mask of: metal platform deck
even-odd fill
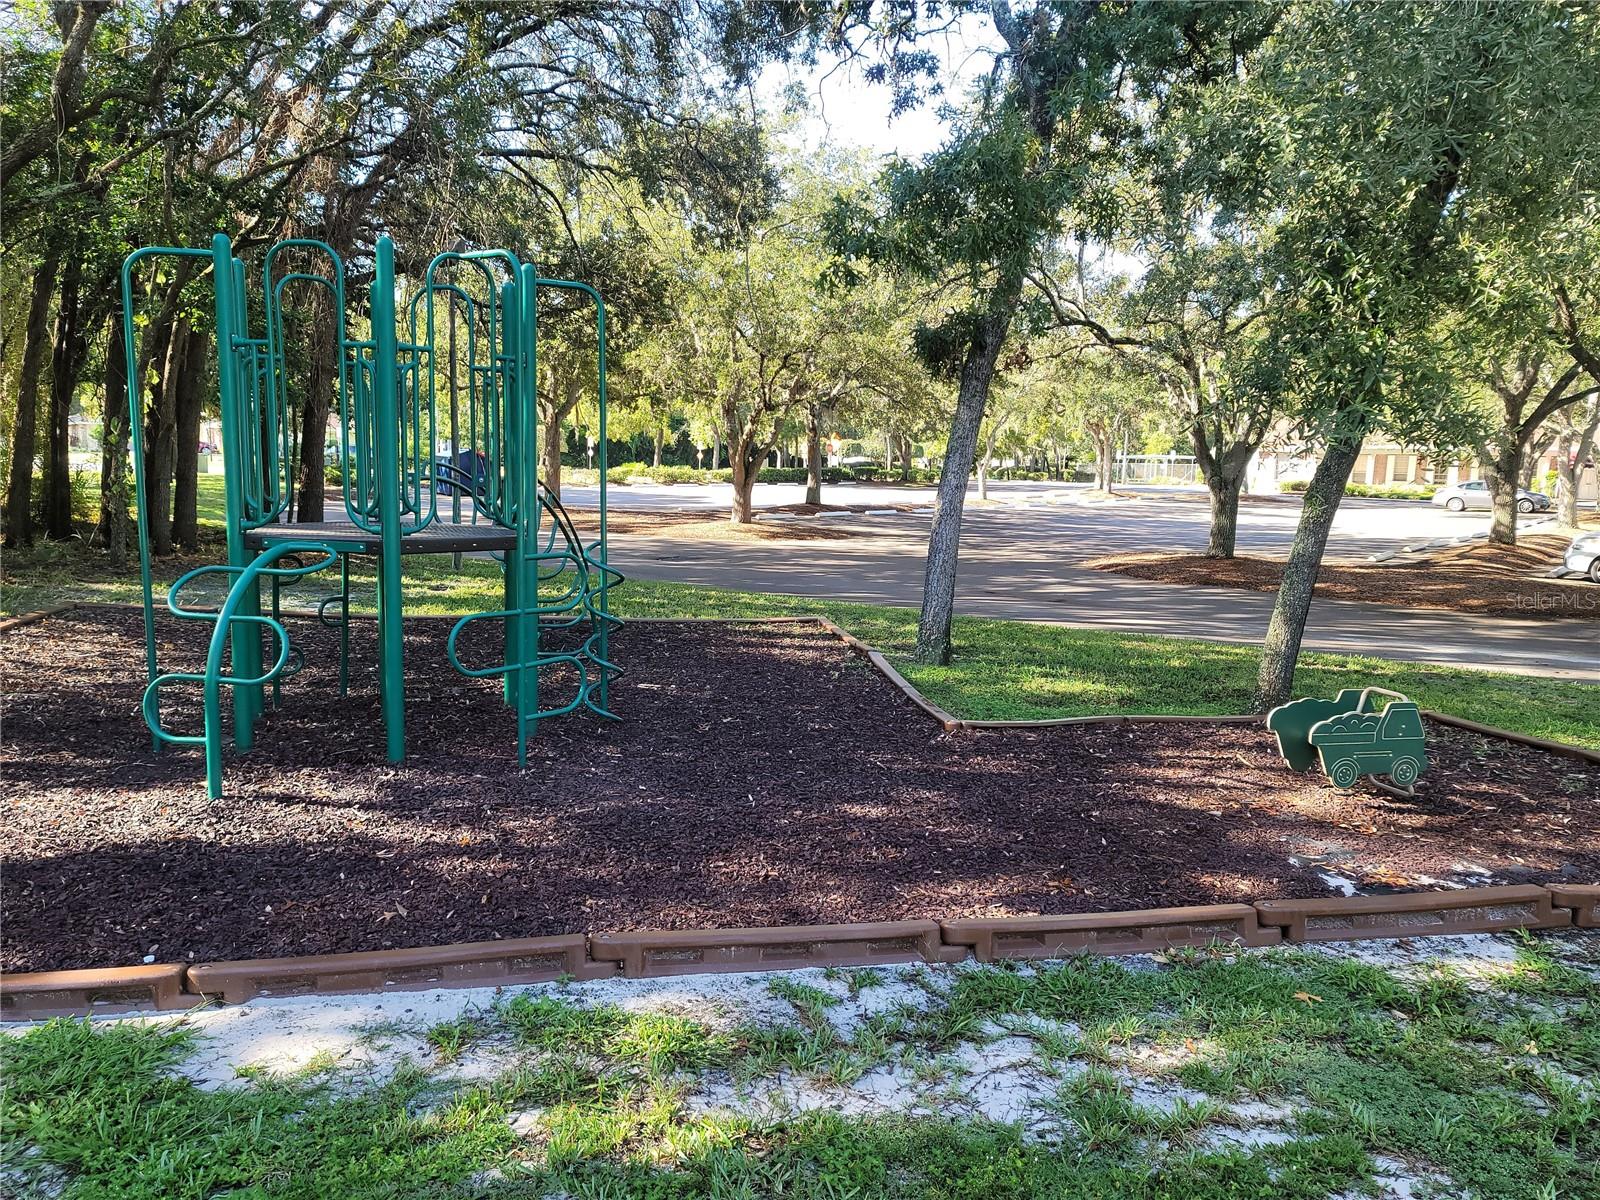
[[[420,531],[406,533],[402,540],[402,554],[448,554],[460,552],[512,550],[516,543],[516,531],[493,524],[466,525],[435,521]],[[305,540],[325,543],[342,553],[377,556],[381,551],[381,537],[345,521],[271,524],[246,531],[246,545],[256,549],[284,541]]]

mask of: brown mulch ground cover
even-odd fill
[[[943,734],[870,667],[815,626],[634,625],[617,634],[613,656],[629,669],[612,698],[622,723],[573,716],[543,724],[524,774],[515,769],[512,724],[493,686],[456,675],[442,657],[448,622],[415,620],[408,631],[410,759],[386,764],[372,671],[373,624],[356,622],[353,695],[337,696],[335,634],[307,620],[291,624],[310,666],[284,685],[285,707],[261,722],[257,749],[228,760],[224,801],[206,801],[198,753],[179,749],[154,758],[136,708],[143,680],[137,612],[80,610],[4,634],[4,885],[0,900],[4,969],[23,970],[331,952],[605,929],[759,925],[1100,910],[1328,893],[1318,868],[1373,886],[1426,886],[1433,880],[1600,880],[1600,767],[1438,726],[1429,730],[1434,767],[1408,802],[1363,788],[1348,794],[1284,768],[1260,728],[1169,724]],[[208,627],[164,620],[163,669],[193,668]],[[173,691],[168,724],[196,730],[198,709]],[[484,629],[463,648],[468,661],[494,662],[493,637]]]
[[[1600,618],[1600,588],[1587,581],[1540,577],[1559,561],[1569,539],[1549,534],[1524,536],[1517,547],[1476,544],[1439,554],[1426,564],[1380,564],[1324,563],[1315,590],[1318,597],[1526,618]],[[1202,555],[1141,552],[1102,556],[1080,565],[1162,583],[1226,587],[1265,592],[1279,589],[1284,563],[1282,559],[1248,556],[1213,560]]]
[[[848,540],[861,535],[851,530],[790,522],[758,521],[746,524],[738,524],[730,520],[726,513],[700,511],[642,511],[613,509],[608,512],[607,529],[610,535],[661,537],[698,541],[827,541]],[[573,513],[580,519],[590,517],[581,527],[595,529],[595,520],[589,511],[574,509]]]

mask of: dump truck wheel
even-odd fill
[[[1345,760],[1335,764],[1330,773],[1330,777],[1337,786],[1348,789],[1353,785],[1358,775],[1358,768],[1353,761]]]
[[[1418,762],[1414,759],[1409,757],[1400,759],[1394,763],[1390,775],[1392,782],[1403,787],[1409,787],[1418,777],[1420,770]]]

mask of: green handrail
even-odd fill
[[[620,621],[610,613],[609,593],[623,578],[608,562],[606,311],[600,293],[585,282],[547,279],[507,250],[449,251],[430,259],[419,288],[401,301],[391,239],[378,238],[367,295],[368,337],[353,336],[347,306],[347,264],[327,242],[292,237],[267,248],[259,266],[261,334],[253,335],[245,266],[220,232],[208,248],[148,247],[129,255],[121,272],[135,494],[142,503],[144,483],[142,390],[134,328],[133,271],[146,259],[167,254],[207,265],[214,291],[228,563],[189,571],[169,590],[168,607],[177,618],[215,620],[204,672],[161,672],[155,639],[154,592],[147,514],[137,505],[146,649],[146,691],[140,705],[152,729],[152,745],[205,743],[210,794],[220,793],[221,687],[232,688],[235,743],[248,750],[271,683],[275,699],[294,655],[276,608],[283,581],[340,564],[341,596],[330,600],[341,608],[341,691],[348,685],[348,554],[363,552],[312,538],[280,541],[259,534],[291,517],[304,437],[325,435],[303,425],[289,367],[290,289],[322,289],[333,312],[332,367],[345,517],[378,544],[379,675],[388,756],[397,762],[405,752],[402,556],[406,538],[439,519],[438,487],[452,488],[451,521],[460,522],[461,496],[473,496],[472,522],[489,521],[515,532],[515,546],[503,555],[505,603],[491,612],[468,615],[452,629],[447,649],[451,663],[472,677],[503,676],[505,698],[516,710],[519,763],[538,720],[584,707],[610,717],[607,689],[620,670],[609,658],[608,638]],[[537,391],[539,290],[542,286],[581,292],[595,304],[601,481],[599,537],[585,542],[556,498],[539,483]],[[179,681],[203,684],[207,732],[183,736],[161,728],[161,687]],[[504,623],[505,661],[487,669],[465,668],[454,651],[459,632],[476,619]],[[449,323],[452,408],[450,463],[437,461],[441,295]],[[539,672],[558,664],[575,667],[580,688],[570,704],[539,708]],[[221,613],[185,607],[184,598],[194,580],[220,574],[232,579]],[[547,652],[543,634],[588,623],[589,633],[575,648]],[[465,373],[466,471],[455,389]],[[465,366],[454,352],[459,308],[466,325]],[[262,615],[261,580],[272,582],[272,616]],[[270,665],[262,662],[265,631],[279,640]],[[315,554],[311,564],[281,565],[295,552]]]
[[[242,568],[230,565],[206,565],[184,574],[169,591],[168,606],[174,615],[186,619],[215,621],[203,673],[175,672],[157,676],[148,683],[141,700],[142,715],[158,743],[199,744],[205,747],[208,795],[213,799],[222,797],[222,767],[220,687],[259,687],[276,679],[288,662],[290,647],[287,631],[278,619],[238,611],[261,577],[296,578],[336,565],[340,554],[315,540],[277,543]],[[223,674],[222,656],[236,624],[251,625],[258,634],[262,626],[272,630],[278,642],[278,652],[273,665],[256,675]],[[180,735],[165,731],[160,722],[160,688],[171,682],[198,682],[204,686],[204,732],[199,735]],[[199,577],[218,574],[237,575],[220,609],[215,612],[185,608],[179,601],[185,586]],[[286,556],[309,552],[322,556],[316,561],[285,568],[272,565]]]

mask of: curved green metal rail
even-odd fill
[[[585,282],[539,278],[533,266],[502,250],[439,253],[429,262],[419,284],[402,300],[390,238],[374,245],[365,309],[366,336],[358,336],[363,314],[347,312],[347,266],[331,245],[314,239],[292,238],[267,248],[259,265],[261,334],[252,334],[245,266],[220,232],[208,248],[148,247],[127,256],[121,276],[144,615],[147,684],[142,705],[156,752],[169,743],[205,746],[209,794],[221,795],[221,689],[231,692],[235,747],[249,749],[271,684],[275,703],[295,661],[277,606],[280,587],[337,564],[342,591],[317,605],[322,621],[336,604],[341,631],[340,691],[349,683],[349,564],[352,542],[295,535],[291,516],[303,437],[324,432],[299,428],[306,395],[290,368],[298,296],[322,297],[333,320],[324,369],[331,375],[345,521],[371,538],[378,565],[378,670],[388,758],[397,762],[406,754],[402,561],[409,538],[440,521],[440,486],[451,487],[450,523],[462,522],[462,496],[472,497],[470,520],[512,530],[516,544],[503,555],[504,604],[458,621],[447,642],[447,660],[471,678],[502,677],[505,701],[516,710],[519,764],[539,721],[583,708],[610,718],[609,686],[621,671],[610,659],[609,636],[620,623],[610,610],[609,591],[623,580],[607,559],[606,335],[604,299]],[[142,385],[137,373],[134,268],[160,257],[190,259],[209,268],[214,295],[228,563],[191,572],[171,588],[168,607],[178,618],[216,620],[204,672],[161,672],[157,654],[150,540],[144,507]],[[599,537],[585,544],[568,515],[537,478],[538,295],[541,287],[576,291],[594,302],[600,456]],[[160,725],[161,687],[198,682],[204,690],[205,730],[199,736],[171,733]],[[489,668],[466,668],[455,651],[461,629],[483,619],[502,623],[503,661]],[[192,579],[220,575],[232,580],[218,613],[184,607],[179,601]],[[539,708],[539,672],[561,666],[575,671],[579,683],[570,703]],[[450,378],[449,464],[438,461],[440,372]],[[279,642],[272,665],[263,663],[264,630]],[[273,616],[262,615],[261,584],[271,583]],[[465,441],[457,408],[465,373]]]

